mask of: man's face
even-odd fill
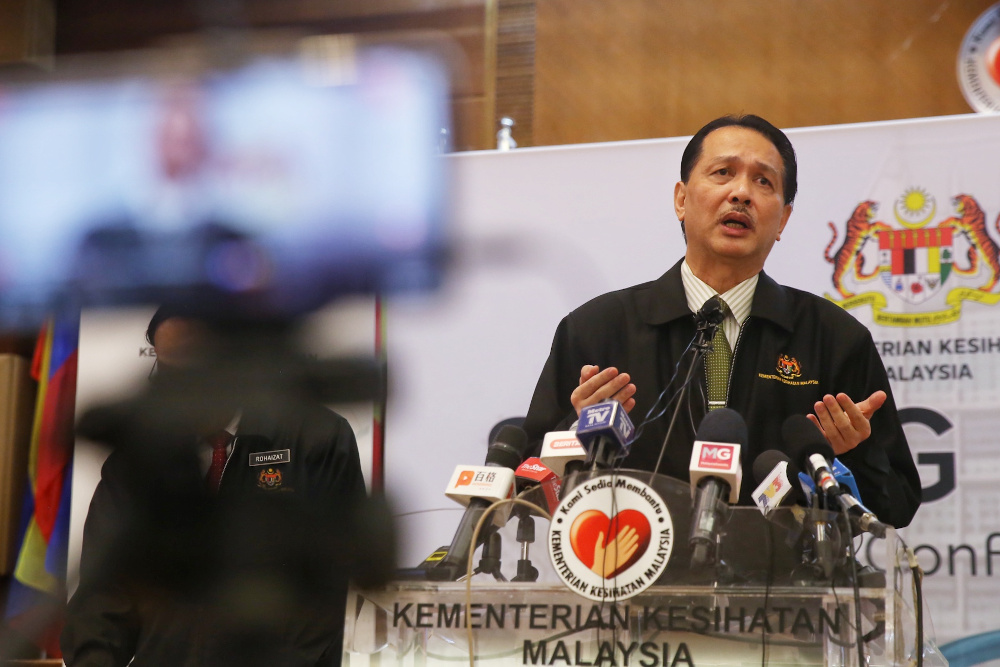
[[[684,223],[687,237],[687,259],[696,275],[704,275],[720,265],[748,277],[760,271],[768,254],[787,222],[792,206],[784,204],[783,185],[783,163],[776,147],[763,135],[751,129],[737,126],[727,126],[714,131],[705,137],[700,157],[693,167],[687,183],[678,183],[675,188],[675,210],[679,220]]]
[[[203,324],[195,320],[181,317],[172,317],[163,321],[156,330],[154,340],[154,347],[157,357],[157,364],[161,367],[161,371],[194,370],[204,366],[208,346],[209,332]]]
[[[222,377],[212,365],[213,359],[220,343],[215,333],[207,326],[198,320],[176,316],[164,320],[157,328],[154,334],[154,347],[157,357],[157,374],[155,378],[158,386],[184,390],[185,401],[170,405],[178,411],[174,423],[197,433],[205,434],[216,433],[230,422],[238,407],[231,394],[219,383]]]

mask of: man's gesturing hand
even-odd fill
[[[598,366],[590,365],[584,365],[581,370],[579,386],[571,393],[571,402],[578,415],[583,408],[597,403],[608,398],[617,399],[628,413],[636,405],[633,396],[636,391],[635,385],[630,383],[630,376],[626,373],[619,373],[616,368],[612,367],[601,370]]]
[[[844,392],[835,396],[828,394],[814,404],[815,414],[806,415],[822,432],[833,449],[835,455],[841,455],[851,450],[871,435],[870,418],[886,402],[887,394],[880,389],[863,401],[855,404]]]

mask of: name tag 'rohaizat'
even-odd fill
[[[290,449],[279,450],[264,452],[252,452],[249,456],[249,466],[259,466],[286,463],[290,463]]]

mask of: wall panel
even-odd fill
[[[964,32],[994,0],[884,0],[874,3],[851,0],[778,0],[764,4],[729,0],[537,0],[537,23],[534,140],[537,145],[690,135],[708,119],[733,111],[757,112],[783,128],[970,113],[956,80],[957,54]]]

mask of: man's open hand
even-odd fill
[[[886,400],[888,395],[880,389],[866,399],[856,404],[847,394],[839,393],[835,396],[828,394],[814,404],[815,414],[806,415],[822,432],[833,449],[835,455],[839,456],[851,450],[871,435],[870,419]]]
[[[571,393],[571,402],[578,415],[583,408],[609,398],[619,401],[628,413],[636,405],[633,396],[636,391],[635,385],[630,383],[630,376],[626,373],[619,373],[617,369],[612,366],[601,371],[598,366],[590,365],[584,365],[581,370],[579,386]]]

